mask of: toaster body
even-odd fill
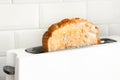
[[[6,74],[6,80],[120,80],[120,37],[116,36],[110,36],[106,37],[102,37],[101,40],[102,41],[100,45],[97,45],[80,48],[63,50],[59,51],[49,52],[44,52],[43,48],[41,46],[37,47],[23,49],[19,49],[11,50],[7,52],[7,63],[4,67],[3,69]]]

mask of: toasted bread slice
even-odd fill
[[[50,26],[48,30],[48,31],[45,32],[43,36],[42,42],[44,50],[47,51],[54,51],[66,49],[71,48],[81,47],[84,46],[93,45],[100,44],[101,40],[100,42],[98,27],[96,27],[93,23],[89,22],[86,20],[78,18],[73,18],[71,19],[65,19],[60,22],[57,23]]]

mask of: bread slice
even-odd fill
[[[96,27],[93,23],[89,22],[86,20],[78,18],[74,18],[70,19],[65,19],[60,22],[54,24],[49,27],[48,31],[45,32],[43,36],[42,41],[43,47],[45,51],[54,51],[66,49],[71,48],[81,47],[84,46],[93,45],[100,44],[101,40],[100,42],[98,27]]]

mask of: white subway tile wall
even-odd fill
[[[84,1],[88,1],[86,0],[63,0],[63,2],[75,2]]]
[[[17,4],[19,5],[13,4],[14,5],[8,4],[4,4],[6,5],[0,5],[0,29],[10,29],[8,30],[13,29],[20,29],[29,28],[27,29],[32,28],[38,28],[39,17],[37,16],[39,15],[38,8],[39,8],[37,4],[36,5],[34,4]]]
[[[14,32],[10,31],[0,31],[0,56],[6,55],[5,54],[5,52],[10,49],[14,49]]]
[[[120,35],[120,24],[113,24],[109,25],[109,33],[108,31],[109,35]]]
[[[13,0],[13,3],[42,3],[55,2],[62,2],[62,0]]]
[[[10,3],[12,1],[8,0],[0,0],[0,5],[2,2],[2,4],[6,3]]]
[[[86,1],[110,1],[108,0],[62,0],[65,2],[75,2]]]
[[[86,2],[81,2],[77,3],[55,3],[57,4],[52,3],[48,4],[50,3],[45,4],[41,4],[40,7],[40,26],[41,28],[45,28],[46,27],[47,28],[48,27],[53,23],[55,23],[65,18],[69,18],[76,17],[86,18],[87,17],[86,14],[87,11],[86,6]]]
[[[41,46],[42,44],[42,37],[43,33],[47,30],[43,29],[39,29],[41,30],[28,30],[16,31],[15,34],[15,48],[27,48],[37,46]]]
[[[117,2],[119,1],[115,1],[111,0],[113,1],[88,1],[88,18],[89,20],[99,24],[105,24],[103,23],[107,24],[108,22],[108,24],[113,23],[120,23],[120,17],[119,19],[120,15],[120,3]]]
[[[43,34],[47,29],[50,25],[61,20],[65,18],[69,18],[78,17],[87,19],[92,22],[99,26],[100,34],[100,36],[115,35],[119,35],[120,37],[120,1],[118,0],[0,0],[0,80],[5,80],[5,75],[2,70],[3,65],[5,65],[5,55],[7,50],[15,48],[24,48],[36,46],[40,46],[42,43],[41,44]]]

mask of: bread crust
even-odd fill
[[[65,49],[70,47],[71,48],[78,47],[77,42],[76,44],[75,42],[75,45],[74,47],[72,43],[70,45],[70,42],[69,43],[64,44],[65,39],[64,41],[63,38],[60,42],[59,40],[60,44],[57,42],[58,39],[57,38],[61,39],[60,38],[62,37],[56,37],[59,36],[63,36],[66,35],[62,32],[68,33],[66,34],[70,33],[69,34],[68,36],[74,34],[80,34],[81,35],[76,35],[76,36],[80,37],[82,38],[79,38],[81,40],[78,40],[78,38],[76,37],[75,37],[76,39],[76,40],[73,40],[71,42],[73,42],[77,40],[78,41],[78,45],[80,43],[83,45],[79,45],[80,48],[80,46],[84,46],[97,44],[100,44],[101,40],[100,42],[99,33],[98,27],[95,27],[93,23],[91,22],[86,21],[88,20],[78,18],[74,18],[70,19],[67,18],[63,20],[50,26],[48,29],[49,30],[45,32],[42,39],[42,43],[44,50],[48,52],[49,51],[55,51]],[[91,37],[91,36],[86,35],[85,31],[86,32],[92,34],[90,35],[95,34],[96,38],[97,39],[92,39],[95,40],[92,44],[92,42],[89,44],[88,43],[86,44],[84,40],[83,38],[88,37],[85,39],[89,39],[89,36],[92,41]],[[56,46],[56,45],[60,45],[61,48],[57,47],[55,47],[55,49],[52,48],[51,50],[51,46]],[[54,44],[52,43],[52,40],[57,43]],[[55,35],[56,38],[54,38],[54,40],[52,39]],[[90,31],[88,30],[92,30],[92,32]],[[74,38],[75,35],[72,36],[74,37],[72,38]],[[78,33],[77,30],[78,28]],[[75,30],[74,32],[72,31]],[[93,27],[93,31],[92,29]],[[84,32],[84,36],[83,34]],[[56,42],[55,40],[56,39]],[[84,44],[85,43],[85,45]]]

